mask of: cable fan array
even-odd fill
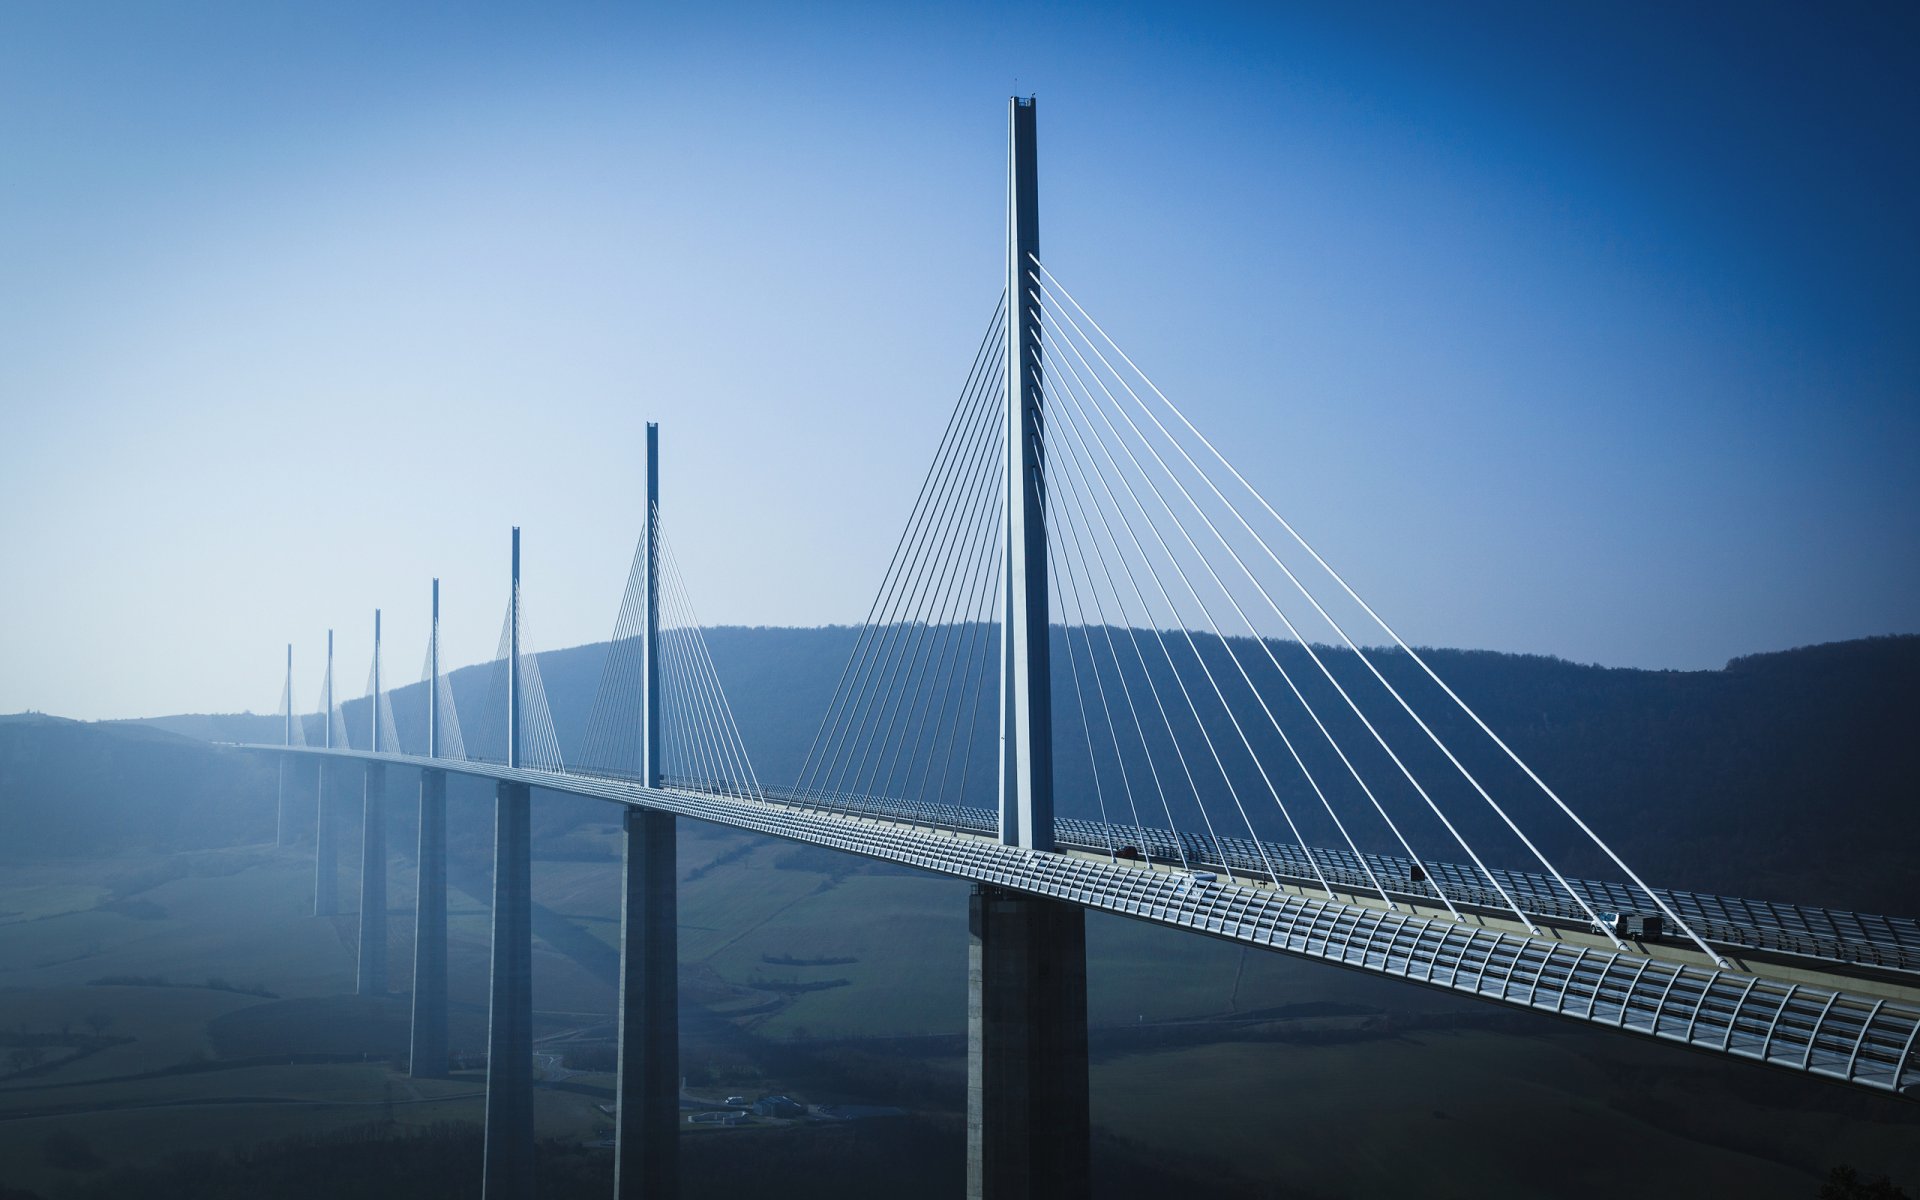
[[[378,750],[389,753],[401,753],[402,745],[395,719],[391,689],[378,687],[381,679],[380,660],[380,644],[376,642],[364,697],[371,705],[373,721],[377,722],[379,731]],[[356,745],[356,748],[373,748],[372,729],[364,735],[364,745]]]
[[[762,792],[717,673],[678,560],[655,505],[651,515],[658,536],[659,562],[649,564],[644,530],[637,545],[575,769],[627,779],[642,779],[644,733],[641,703],[645,670],[646,600],[650,568],[657,572],[659,609],[657,617],[658,674],[661,725],[658,767],[662,785],[758,797]]]
[[[303,745],[349,747],[348,729],[343,706],[333,695],[331,675],[332,665],[329,660],[316,703],[308,713],[293,722],[293,737],[295,745]],[[309,732],[304,726],[310,719],[318,727]],[[332,730],[329,743],[329,726]]]
[[[305,729],[306,715],[292,713],[293,693],[290,667],[287,677],[283,683],[279,704],[275,711],[282,722],[284,740],[290,746],[305,747],[308,743]]]
[[[424,653],[420,679],[421,691],[417,704],[419,737],[407,745],[415,747],[415,753],[428,753],[431,748],[428,744],[425,689],[435,687],[437,703],[434,718],[437,727],[439,756],[460,759],[468,757],[455,703],[450,674],[444,671],[434,674],[436,632],[430,634],[429,643]]]
[[[559,741],[540,670],[539,657],[530,647],[521,585],[516,581],[503,618],[497,651],[491,663],[487,696],[479,729],[466,731],[463,748],[476,760],[505,764],[508,759],[508,712],[510,673],[508,667],[517,640],[519,688],[517,733],[518,751],[513,766],[558,771],[564,767]],[[450,712],[451,691],[442,694]],[[520,623],[516,640],[515,620]]]
[[[1660,915],[1718,961],[1702,940],[1489,725],[1357,592],[1244,477],[1036,259],[1016,301],[1040,334],[1030,346],[1046,400],[1030,434],[1044,446],[1044,470],[1025,481],[1047,522],[1056,834],[1061,842],[1125,857],[1211,867],[1389,906],[1505,912],[1535,933],[1539,916],[1588,922],[1625,946],[1600,911],[1632,905]],[[1007,514],[1006,297],[1002,297],[980,343],[882,580],[787,800],[959,829],[992,830],[997,787],[1002,581]],[[647,589],[656,586],[661,727],[657,764],[663,786],[763,797],[669,539],[659,532],[654,562],[641,535],[574,768],[628,779],[642,776]],[[519,766],[563,770],[561,746],[518,593],[508,603],[480,728],[462,731],[446,674],[437,681],[442,755],[505,762],[509,656],[519,647]],[[424,729],[424,687],[401,722],[386,691],[372,697],[382,749],[425,751],[424,734],[403,744],[401,730]],[[1626,881],[1567,878],[1552,855]],[[333,706],[333,744],[364,749]]]
[[[1108,793],[1116,792],[1137,825],[1143,791],[1158,799],[1176,833],[1188,796],[1211,841],[1243,833],[1256,848],[1276,838],[1301,850],[1286,870],[1262,849],[1260,873],[1277,880],[1306,866],[1316,886],[1334,893],[1326,865],[1359,866],[1366,888],[1392,907],[1409,893],[1435,899],[1458,918],[1454,897],[1433,879],[1466,872],[1487,899],[1533,930],[1539,905],[1521,902],[1510,867],[1550,880],[1554,901],[1605,927],[1591,902],[1547,856],[1539,829],[1556,821],[1555,844],[1624,873],[1642,899],[1707,950],[1696,935],[1257,491],[1084,310],[1036,258],[1029,261],[1023,302],[1040,325],[1046,401],[1046,495],[1057,609],[1075,714],[1056,709],[1056,767],[1072,753],[1060,733],[1075,732],[1104,824]],[[1404,854],[1398,878],[1382,878],[1371,850]],[[1144,680],[1150,705],[1127,704],[1130,680]],[[1392,642],[1386,650],[1364,647],[1352,630]],[[1323,840],[1345,852],[1310,850]]]
[[[1044,379],[1044,473],[1029,481],[1048,525],[1056,831],[1062,841],[1129,857],[1199,863],[1346,895],[1366,894],[1393,908],[1427,903],[1458,918],[1463,904],[1506,912],[1531,931],[1542,914],[1606,926],[1595,901],[1619,908],[1619,886],[1701,944],[1697,936],[1272,507],[1035,259],[1021,301],[1040,330],[1033,352]],[[1005,516],[1003,296],[800,772],[794,797],[825,806],[976,830],[995,801],[1000,578]],[[1571,882],[1545,851],[1549,844],[1590,868],[1619,871],[1630,884]],[[1365,648],[1354,630],[1390,646]]]
[[[874,802],[990,803],[996,783],[992,739],[997,729],[997,600],[1002,538],[1001,460],[1005,442],[1000,398],[1005,376],[1003,305],[989,324],[884,577],[799,773],[794,796],[836,809],[870,809]]]

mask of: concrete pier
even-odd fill
[[[668,813],[630,807],[625,814],[626,837],[623,890],[616,1125],[615,1195],[625,1200],[641,1197],[664,1200],[678,1195],[679,1080],[677,998],[677,869],[675,817]]]
[[[420,781],[416,903],[409,1073],[414,1078],[442,1078],[448,1074],[446,830],[446,772],[438,770],[422,770]]]
[[[361,996],[384,995],[388,988],[388,961],[387,864],[385,817],[385,766],[377,763],[366,765],[364,778],[357,992]]]
[[[486,1200],[529,1200],[534,1192],[532,1062],[532,964],[530,838],[530,798],[528,785],[503,781],[497,784],[491,968],[483,1191]]]
[[[1076,906],[976,884],[970,899],[968,1105],[968,1197],[972,1200],[1085,1200],[1089,1195],[1090,1146],[1084,912]]]
[[[332,916],[338,912],[338,875],[336,825],[331,803],[327,762],[323,757],[317,767],[315,857],[314,911],[316,916]]]

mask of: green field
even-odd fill
[[[1744,1196],[1812,1199],[1828,1167],[1841,1162],[1920,1181],[1920,1108],[1481,1005],[1447,995],[1111,918],[1091,917],[1088,926],[1093,1103],[1105,1171],[1143,1179],[1148,1166],[1224,1195],[1375,1196]],[[52,1195],[117,1166],[154,1167],[184,1152],[228,1150],[374,1124],[396,1130],[481,1118],[480,1074],[422,1083],[405,1077],[414,874],[397,856],[391,870],[390,996],[353,997],[357,917],[313,918],[309,853],[252,848],[41,864],[9,871],[0,947],[0,1183]],[[961,883],[684,822],[680,849],[683,1064],[699,1097],[786,1089],[811,1100],[902,1104],[926,1115],[945,1179],[961,1151],[967,888]],[[535,860],[537,1036],[544,1054],[601,1053],[612,1037],[618,868],[614,861]],[[450,938],[454,1053],[484,1050],[488,921],[485,863],[456,864]],[[585,1069],[538,1091],[541,1134],[587,1144],[605,1136],[608,1075]],[[568,835],[572,847],[613,842],[610,829]],[[341,896],[351,906],[358,864],[342,862]]]

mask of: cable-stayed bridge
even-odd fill
[[[284,773],[311,759],[322,776],[357,763],[364,774],[360,990],[386,992],[384,803],[389,770],[420,771],[420,882],[413,988],[415,1075],[446,1072],[445,782],[449,772],[497,781],[486,1149],[488,1196],[532,1194],[531,789],[547,789],[622,804],[626,817],[615,1183],[620,1195],[673,1195],[678,1123],[674,818],[686,816],[972,880],[969,1025],[969,1189],[981,1197],[1086,1195],[1088,1145],[1084,912],[1105,911],[1901,1096],[1920,1089],[1920,927],[1916,921],[1665,889],[1646,879],[1243,478],[1199,424],[1162,393],[1040,258],[1033,101],[1010,102],[1006,280],[863,625],[794,779],[763,779],[706,647],[688,583],[661,520],[657,428],[650,426],[642,528],[598,687],[585,722],[557,723],[527,634],[516,528],[502,630],[483,704],[462,717],[439,651],[439,587],[420,685],[398,688],[382,668],[378,613],[365,709],[351,725],[334,692],[331,634],[317,715],[296,716],[290,647],[278,746]],[[336,912],[334,821],[323,811],[316,840],[315,912]]]

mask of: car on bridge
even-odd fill
[[[1664,929],[1663,914],[1653,913],[1613,912],[1602,911],[1597,914],[1599,922],[1591,925],[1593,932],[1600,933],[1610,932],[1623,939],[1643,942],[1655,940],[1662,936]]]

